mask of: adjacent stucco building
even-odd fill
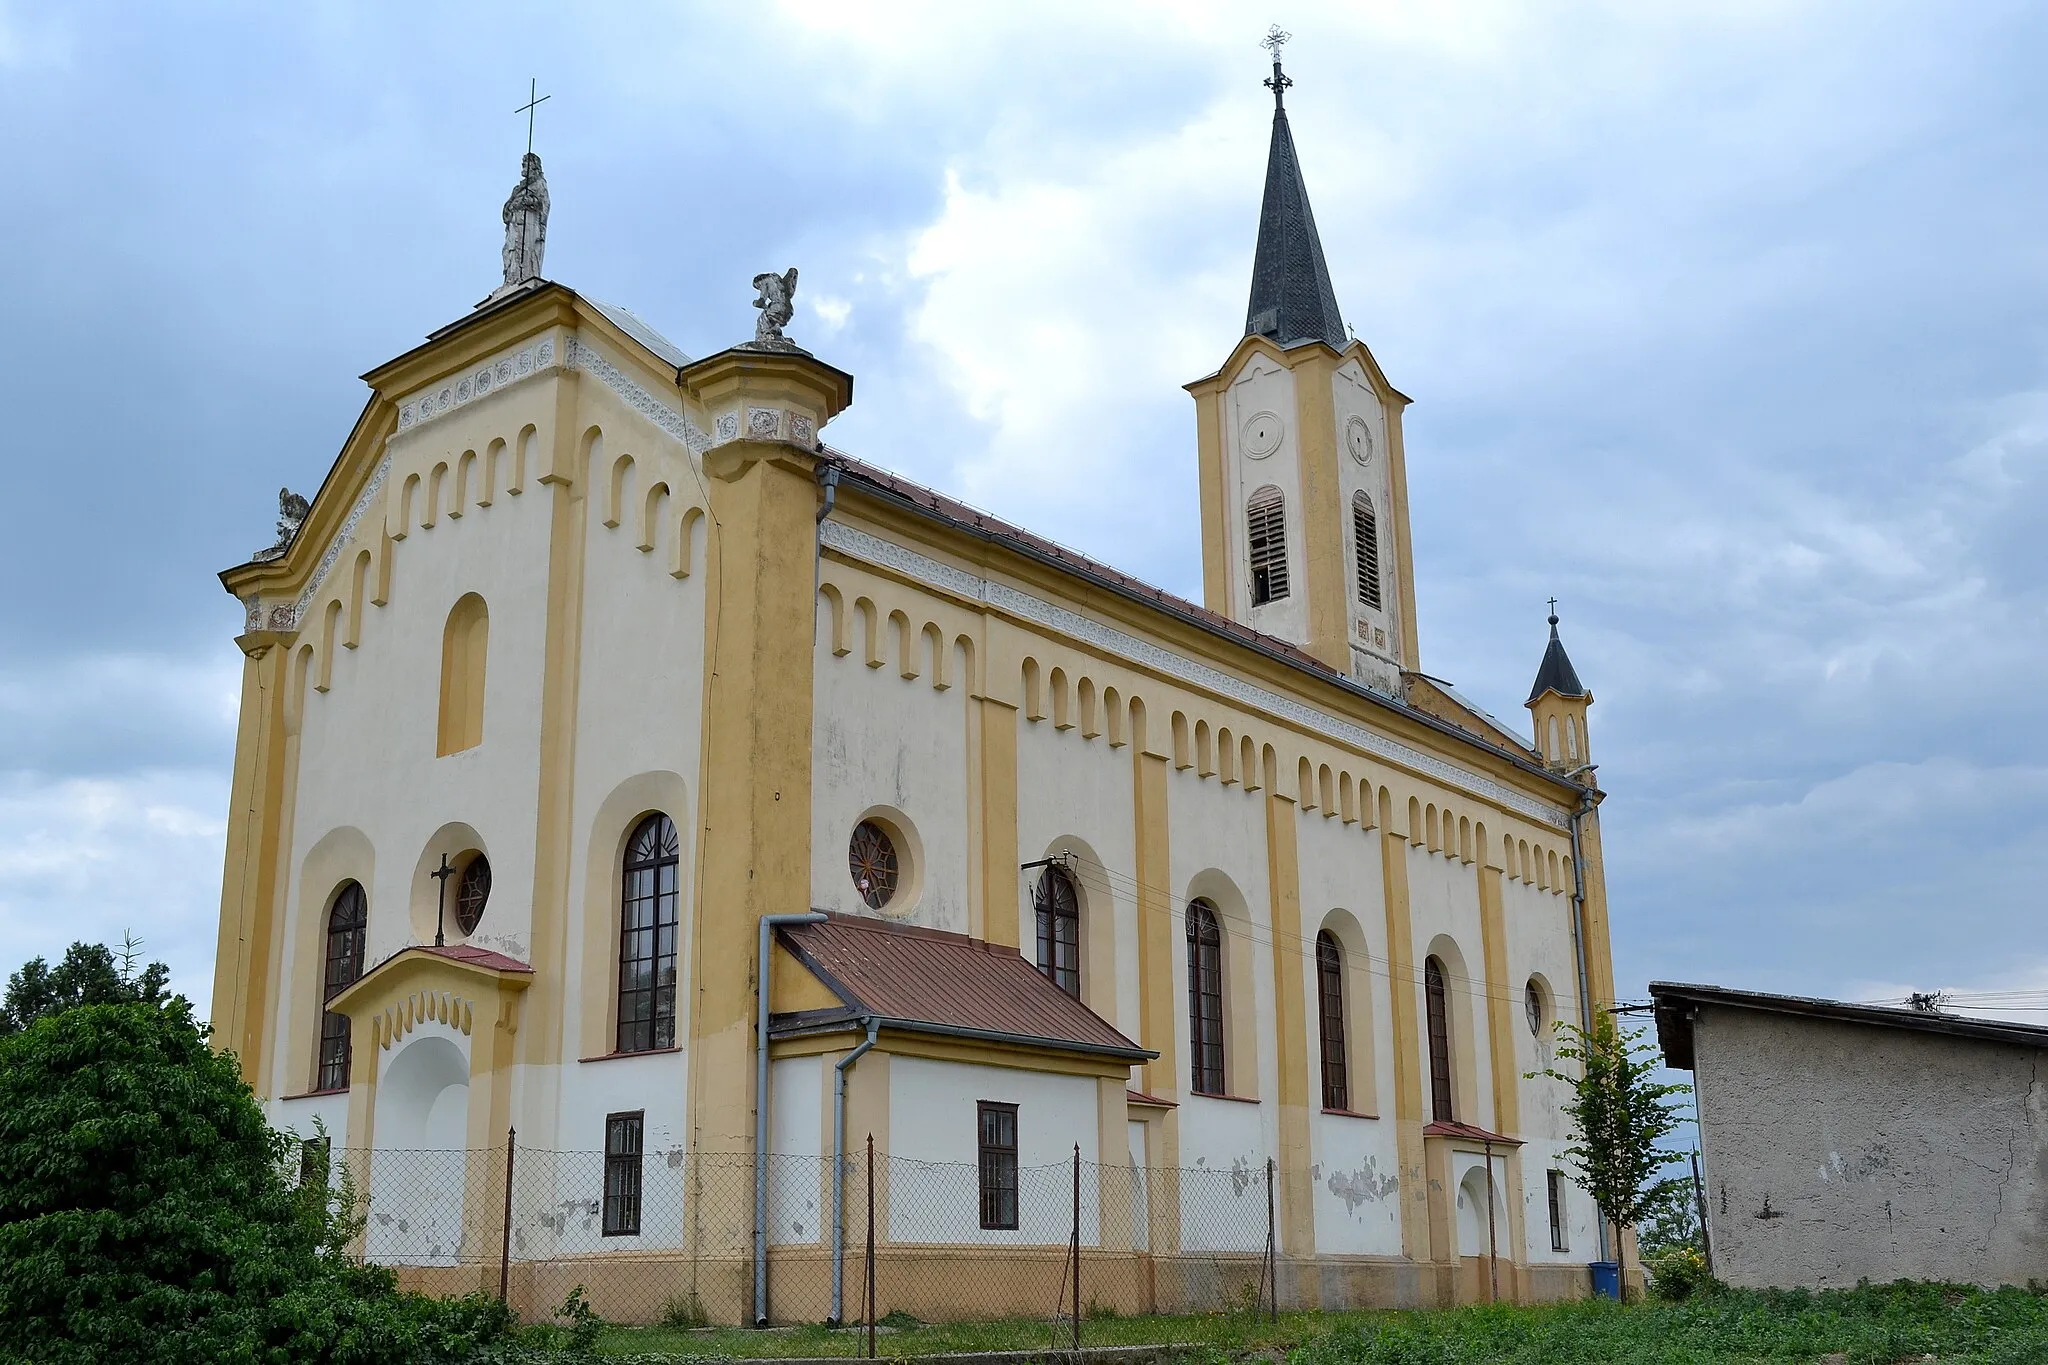
[[[1715,1272],[1735,1286],[1833,1287],[1906,1278],[1992,1285],[2048,1279],[2048,1095],[2043,1086],[2048,1029],[1930,1012],[1668,983],[1652,984],[1657,1032],[1667,1065],[1693,1071]]]

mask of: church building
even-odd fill
[[[370,397],[310,505],[287,506],[278,545],[220,575],[245,612],[243,679],[213,1000],[214,1028],[276,1123],[361,1161],[366,1253],[446,1289],[511,1288],[535,1312],[583,1282],[608,1317],[653,1318],[681,1281],[713,1321],[857,1317],[846,1266],[863,1233],[846,1180],[869,1140],[893,1172],[876,1197],[878,1247],[918,1249],[933,1287],[1009,1245],[1066,1250],[1068,1166],[1094,1300],[1124,1312],[1206,1309],[1215,1265],[1264,1256],[1270,1172],[1275,1286],[1282,1306],[1422,1305],[1583,1295],[1606,1242],[1590,1198],[1563,1175],[1562,1087],[1544,1078],[1558,1018],[1578,1023],[1614,995],[1586,691],[1551,624],[1523,726],[1494,718],[1424,670],[1413,573],[1401,393],[1342,320],[1290,130],[1276,54],[1272,138],[1244,331],[1188,389],[1200,494],[1203,601],[1177,598],[824,441],[855,381],[785,336],[797,272],[760,275],[754,339],[692,358],[633,314],[541,276],[549,199],[534,155],[506,207],[505,283],[474,309],[365,375]],[[1052,1305],[1064,1260],[1044,1280],[987,1275],[972,1306],[932,1293],[908,1311],[943,1318]],[[431,1187],[405,1218],[387,1217],[400,1165]],[[507,1216],[514,1129],[517,1168],[553,1183]],[[965,1172],[954,1185],[914,1188],[911,1167]],[[1048,1169],[1059,1198],[1019,1198]]]

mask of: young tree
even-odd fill
[[[1560,1021],[1557,1060],[1578,1063],[1577,1075],[1549,1067],[1538,1074],[1568,1085],[1573,1094],[1563,1107],[1572,1124],[1573,1144],[1563,1151],[1575,1182],[1591,1194],[1614,1234],[1616,1260],[1626,1272],[1623,1231],[1661,1208],[1687,1183],[1684,1177],[1660,1177],[1660,1172],[1678,1157],[1658,1145],[1683,1122],[1671,1097],[1690,1093],[1690,1086],[1658,1082],[1657,1051],[1643,1042],[1645,1030],[1622,1030],[1610,1012],[1597,1013],[1591,1032]]]
[[[4,1000],[0,1005],[0,1038],[20,1032],[41,1018],[84,1005],[139,1002],[156,1004],[167,998],[168,967],[155,961],[138,973],[136,969],[142,944],[130,934],[124,940],[118,964],[115,953],[103,945],[74,942],[54,970],[41,956],[31,960],[10,976]]]

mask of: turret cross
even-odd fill
[[[1273,56],[1273,76],[1262,83],[1274,92],[1277,108],[1283,107],[1283,91],[1294,83],[1283,74],[1280,55],[1282,49],[1292,36],[1276,24],[1271,26],[1268,33],[1261,43]]]

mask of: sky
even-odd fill
[[[535,127],[551,190],[547,275],[640,314],[695,356],[749,337],[753,273],[800,267],[793,336],[858,380],[829,440],[1187,596],[1201,595],[1193,405],[1180,386],[1213,371],[1241,336],[1271,113],[1261,35],[1287,27],[1291,122],[1343,314],[1402,391],[1423,666],[1504,718],[1519,718],[1555,594],[1570,655],[1589,686],[1620,994],[1664,978],[1873,1001],[1934,988],[2048,1023],[2048,723],[2048,82],[2048,9],[2013,4],[1581,3],[984,4],[126,6],[0,2],[0,576],[0,968],[131,930],[202,1006],[211,972],[240,669],[240,611],[214,576],[272,539],[278,487],[316,488],[368,395],[358,376],[465,313],[498,281],[499,208],[517,176],[529,78],[547,95]]]

